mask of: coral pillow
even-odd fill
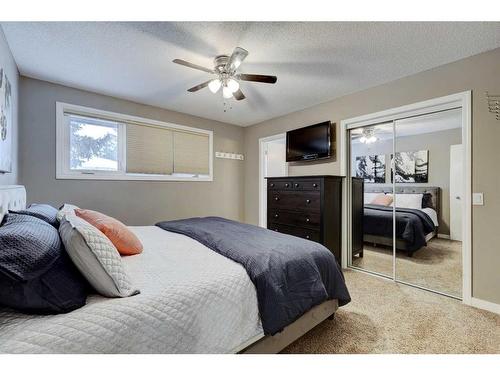
[[[389,206],[393,201],[393,197],[390,195],[382,194],[380,194],[372,200],[371,204],[386,206]]]
[[[75,214],[89,223],[101,231],[113,244],[121,255],[133,255],[141,253],[143,249],[142,243],[140,241],[123,223],[111,217],[95,211],[83,209],[75,209]]]

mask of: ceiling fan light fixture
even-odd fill
[[[362,136],[359,140],[361,143],[368,144],[376,142],[379,139],[373,134],[375,133],[373,128],[364,128],[362,131]]]
[[[233,93],[229,87],[225,86],[223,86],[223,96],[225,99],[229,99],[229,98],[233,97]]]
[[[233,93],[239,90],[239,83],[235,80],[236,79],[230,78],[227,83],[227,86],[231,91]]]
[[[276,76],[256,74],[242,74],[237,71],[248,55],[248,51],[240,47],[236,47],[233,51],[231,55],[221,55],[215,56],[213,63],[214,67],[211,69],[179,59],[174,59],[173,63],[178,64],[193,69],[211,74],[211,78],[187,90],[188,92],[193,93],[197,92],[207,87],[214,94],[220,91],[221,87],[223,96],[226,99],[234,98],[237,102],[246,98],[240,87],[239,81],[264,83],[269,84],[274,84],[278,81]]]
[[[221,86],[221,82],[219,79],[215,79],[211,81],[210,82],[208,85],[209,88],[212,93],[217,93]]]

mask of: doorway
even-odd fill
[[[280,177],[288,175],[288,164],[286,161],[286,133],[276,135],[259,139],[259,226],[266,228],[267,226],[267,190],[266,177]]]
[[[347,238],[343,245],[344,259],[343,266],[385,277],[398,282],[459,299],[470,304],[471,286],[470,236],[471,232],[470,115],[470,93],[467,92],[343,121],[341,125],[341,141],[342,153],[341,168],[346,176],[346,194],[345,232]],[[360,212],[351,212],[356,207],[361,207]],[[355,225],[362,226],[361,232]]]

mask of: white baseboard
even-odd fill
[[[470,305],[474,307],[489,311],[495,313],[500,314],[500,304],[498,304],[473,297],[472,296]]]
[[[444,234],[442,234],[438,233],[437,237],[439,238],[446,239],[450,239],[450,235]]]

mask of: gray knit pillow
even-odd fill
[[[123,265],[121,257],[117,249],[107,237],[96,228],[84,220],[72,214],[67,214],[62,217],[59,229],[59,233],[69,255],[75,265],[94,288],[101,294],[108,297],[127,297],[139,293],[139,290],[134,287]]]

